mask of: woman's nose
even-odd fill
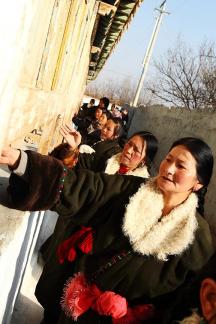
[[[132,154],[133,152],[133,146],[132,148],[131,146],[127,148],[127,153]]]
[[[167,174],[170,175],[168,174],[173,175],[175,171],[175,167],[174,164],[172,164],[168,166],[166,170]]]

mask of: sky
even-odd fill
[[[153,62],[159,60],[161,55],[165,54],[168,49],[174,47],[179,36],[188,45],[196,50],[199,46],[205,40],[216,42],[216,0],[167,0],[165,10],[171,14],[163,15],[163,19],[153,51],[146,77],[146,81],[154,74]],[[144,0],[137,12],[128,29],[123,36],[104,66],[94,83],[95,84],[102,82],[107,79],[116,80],[124,79],[130,77],[131,81],[137,83],[140,76],[143,58],[146,50],[156,21],[157,13],[154,9],[159,7],[163,0]]]

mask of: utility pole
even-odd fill
[[[145,54],[144,59],[142,65],[143,67],[139,82],[137,87],[133,103],[133,106],[136,107],[137,105],[140,94],[143,84],[144,80],[147,70],[148,66],[151,56],[153,48],[154,45],[158,34],[162,19],[164,13],[169,14],[169,12],[164,11],[166,2],[166,0],[165,0],[161,3],[160,7],[155,9],[156,10],[159,12],[159,15],[156,21],[152,34],[147,50]]]

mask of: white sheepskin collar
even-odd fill
[[[105,171],[105,173],[110,174],[114,174],[118,171],[120,167],[120,163],[119,161],[121,154],[122,153],[119,153],[113,156],[109,159],[108,158],[107,165]],[[127,175],[130,175],[137,176],[145,178],[149,178],[149,174],[146,166],[145,165],[143,166],[138,168],[132,171],[127,172]]]
[[[196,229],[197,229],[198,225],[196,218],[196,209],[198,201],[197,196],[193,193],[191,193],[185,202],[175,208],[167,215],[161,218],[163,207],[164,206],[162,193],[157,187],[155,177],[146,184],[141,185],[139,189],[130,199],[125,212],[122,229],[124,234],[128,237],[132,246],[135,251],[144,255],[153,255],[159,259],[166,261],[169,255],[177,255],[182,253],[193,242]]]
[[[193,311],[192,315],[187,317],[180,321],[178,322],[181,324],[198,324],[203,323],[200,321],[204,319],[200,317],[200,315],[195,311],[197,310],[193,310]]]
[[[91,147],[88,145],[84,144],[79,147],[79,152],[81,153],[85,153],[90,154],[95,153],[95,150]]]

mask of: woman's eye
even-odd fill
[[[180,169],[185,169],[185,167],[183,165],[179,164],[176,166]]]
[[[170,162],[172,160],[169,158],[164,159],[168,162]]]

